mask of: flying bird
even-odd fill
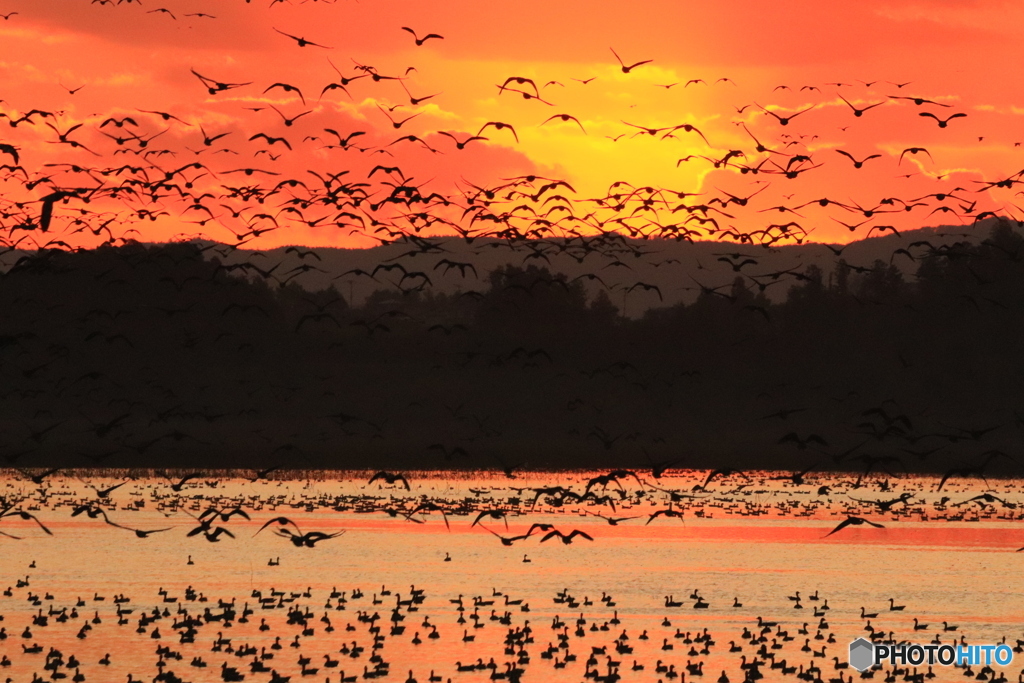
[[[396,482],[400,482],[407,490],[411,490],[407,479],[402,473],[392,473],[385,471],[378,471],[369,479],[368,484],[372,484],[377,481],[383,481],[390,485],[394,485]]]
[[[631,65],[627,66],[612,47],[610,49],[620,65],[622,73],[628,74],[635,68],[645,64],[651,63],[653,60],[651,59],[640,61]]]
[[[882,525],[860,517],[848,516],[846,520],[837,525],[832,531],[825,535],[825,538],[849,526],[860,526],[866,524],[876,528],[886,528]]]
[[[325,49],[334,49],[329,47],[312,42],[302,37],[297,37],[279,30],[280,29],[273,28],[274,31],[295,41],[299,47],[313,46]]]
[[[930,153],[926,148],[920,147],[911,147],[903,150],[900,155],[898,165],[900,165],[905,155],[908,154],[915,155],[919,153],[923,153],[927,155],[931,161],[935,162]]]
[[[410,33],[414,38],[416,46],[422,46],[428,39],[444,39],[444,36],[434,33],[429,33],[421,38],[417,36],[417,34],[412,28],[406,27],[401,27],[401,29]]]
[[[561,540],[563,544],[567,545],[572,543],[574,538],[581,537],[592,542],[594,540],[590,535],[578,529],[575,529],[568,534],[565,534],[558,530],[552,530],[541,538],[541,543],[553,538],[557,538]]]
[[[929,117],[935,120],[938,124],[938,128],[946,128],[950,120],[968,116],[964,113],[954,113],[945,119],[941,119],[931,112],[920,112],[918,116],[925,117]]]
[[[835,151],[840,154],[847,157],[853,164],[854,168],[861,169],[866,161],[876,158],[880,158],[881,154],[872,154],[860,160],[858,160],[849,153],[840,149],[836,149]]]

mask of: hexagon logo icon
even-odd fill
[[[874,647],[871,642],[863,638],[858,638],[850,643],[849,648],[849,662],[850,666],[863,673],[874,665]]]

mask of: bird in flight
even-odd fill
[[[390,485],[394,485],[397,482],[402,483],[407,490],[411,490],[407,479],[402,473],[392,473],[385,471],[380,471],[376,473],[369,479],[368,484],[371,484],[377,481],[383,481]]]
[[[572,543],[574,538],[581,537],[587,540],[593,541],[594,539],[590,535],[576,528],[567,535],[556,529],[549,532],[541,538],[541,543],[553,538],[557,538],[561,540],[563,544],[568,545]]]
[[[880,102],[871,104],[865,107],[859,108],[854,105],[840,95],[837,95],[844,103],[850,107],[853,112],[855,117],[860,117],[867,111],[873,108],[880,106],[886,102]]]
[[[931,112],[920,112],[918,116],[933,118],[938,124],[938,128],[946,128],[950,120],[968,116],[964,113],[954,113],[945,119],[941,119]]]
[[[23,510],[14,510],[19,501],[9,502],[4,498],[0,498],[0,519],[16,517],[28,521],[33,521],[48,535],[53,535],[51,531],[35,516]],[[0,532],[0,534],[18,540],[22,538],[5,532]]]
[[[323,532],[313,532],[303,533],[296,523],[285,517],[277,517],[269,520],[256,532],[255,536],[271,525],[278,525],[274,530],[277,535],[289,539],[297,547],[315,547],[316,543],[343,535],[345,530],[340,531],[330,534]]]
[[[861,169],[866,161],[876,158],[880,158],[881,154],[873,154],[859,160],[855,158],[849,153],[840,149],[835,149],[836,152],[850,159],[855,169]]]
[[[827,537],[849,526],[861,526],[866,524],[876,528],[886,528],[882,525],[860,517],[848,516],[849,517],[838,525],[824,537]]]
[[[919,153],[925,153],[934,163],[934,160],[928,150],[922,147],[911,147],[903,150],[900,155],[898,165],[900,165],[905,155],[908,154],[915,155]]]
[[[586,131],[581,122],[574,116],[567,114],[554,114],[539,125],[543,125],[555,119],[565,122],[573,121],[585,135]]]
[[[444,39],[444,36],[434,33],[430,33],[420,38],[412,28],[402,26],[401,29],[410,33],[414,38],[416,46],[422,46],[428,39]]]
[[[653,60],[651,59],[640,61],[631,65],[627,66],[612,47],[610,49],[620,65],[622,73],[628,74],[635,68],[645,64],[651,63]]]
[[[754,104],[760,108],[763,112],[772,116],[776,119],[781,126],[787,126],[791,121],[794,118],[815,108],[814,105],[803,110],[801,110],[787,116],[781,116],[773,111],[767,109],[756,103]]]
[[[280,29],[273,28],[274,31],[295,41],[299,47],[313,46],[325,49],[334,49],[327,46],[321,45],[301,37],[294,36],[279,30]]]

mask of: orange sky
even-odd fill
[[[1015,66],[1024,4],[981,0],[819,2],[735,0],[704,2],[653,1],[635,5],[595,0],[587,3],[376,0],[284,0],[149,0],[103,4],[80,0],[0,0],[0,33],[1,111],[13,120],[35,108],[60,114],[12,128],[0,120],[0,142],[16,146],[29,178],[53,177],[26,190],[24,176],[11,171],[2,185],[7,201],[30,201],[5,216],[7,228],[39,214],[41,198],[61,186],[85,186],[86,175],[44,165],[67,162],[93,169],[92,186],[111,187],[140,172],[98,173],[127,164],[144,169],[150,181],[196,160],[205,166],[171,182],[192,181],[191,199],[169,190],[154,197],[59,204],[49,237],[89,245],[119,235],[154,240],[189,234],[233,243],[258,213],[276,215],[279,227],[247,244],[373,245],[337,207],[306,202],[302,187],[286,188],[262,202],[225,199],[225,186],[258,185],[267,190],[286,178],[302,179],[315,193],[323,189],[307,171],[348,172],[347,182],[365,182],[378,200],[391,190],[376,165],[397,166],[424,195],[437,191],[466,207],[463,191],[530,173],[567,180],[576,191],[552,190],[572,201],[603,196],[614,181],[701,194],[687,203],[760,193],[744,207],[733,203],[713,215],[721,228],[748,234],[795,220],[794,234],[818,241],[844,241],[865,236],[877,224],[902,228],[972,221],[975,214],[992,210],[1024,218],[1014,187],[976,191],[1024,169],[1024,77]],[[659,194],[652,210],[603,209],[587,220],[592,226],[617,216],[647,235],[702,212],[675,211],[677,195]],[[346,209],[397,230],[409,225],[395,215],[413,211],[392,205],[375,212],[364,206]],[[532,78],[546,104],[497,87],[512,76]],[[325,86],[340,79],[331,62],[348,78],[362,74],[357,63],[403,80],[361,78],[318,97]],[[890,196],[921,205],[867,218],[854,207],[872,208]],[[443,130],[463,141],[490,120],[511,124],[518,135],[491,127],[460,151]],[[192,70],[219,81],[251,84],[210,96]],[[640,133],[626,122],[653,129],[690,124],[704,135],[677,129],[671,138]],[[335,139],[325,127],[344,135],[363,130],[351,143],[367,151],[323,148]],[[767,157],[763,169],[800,171],[793,179],[777,173],[741,174],[736,165],[754,166]],[[402,26],[443,35],[418,47]],[[61,131],[84,124],[68,137],[97,154],[69,147],[44,121]],[[570,201],[574,217],[581,219],[599,207],[594,202]],[[258,132],[287,139],[293,150],[249,138]],[[762,109],[785,114],[814,107],[785,126]],[[418,115],[397,130],[379,108],[395,106],[395,120]],[[139,125],[109,126],[99,129],[104,119],[128,115]],[[923,113],[966,114],[942,127]],[[433,207],[429,212],[457,221],[463,208]],[[610,48],[628,62],[652,61],[623,74]],[[825,196],[848,207],[797,207]],[[745,153],[716,170],[708,159],[720,159],[733,149]],[[741,125],[778,154],[761,154]],[[878,153],[858,170],[837,148],[859,159]],[[155,221],[138,220],[137,210],[168,213]],[[71,232],[109,221],[109,233]],[[182,122],[139,113],[139,109],[170,112]],[[919,106],[891,95],[924,97],[936,103]],[[306,98],[277,87],[265,92],[274,82],[297,86]],[[324,45],[302,47],[277,30]],[[711,224],[686,224],[708,240]],[[230,134],[206,147],[199,126],[209,135]],[[564,228],[586,229],[560,210]],[[280,175],[228,173],[251,167]],[[310,111],[289,127],[271,105],[289,118]],[[143,149],[133,135],[145,138],[163,131]],[[924,154],[899,156],[906,148],[927,148]],[[545,118],[570,114],[578,124]],[[494,212],[524,203],[517,196]],[[397,140],[412,133],[427,144]],[[880,103],[858,118],[853,110]],[[953,200],[926,196],[952,192]],[[411,105],[412,97],[437,96]]]

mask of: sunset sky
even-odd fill
[[[176,176],[172,183],[191,183],[192,198],[168,191],[96,201],[85,215],[78,200],[57,207],[51,235],[76,244],[98,244],[112,234],[155,241],[194,235],[234,243],[261,211],[277,216],[279,226],[248,244],[377,245],[335,207],[292,203],[299,211],[279,213],[303,188],[289,187],[263,201],[226,199],[224,186],[258,185],[266,191],[286,179],[302,179],[314,192],[324,189],[312,175],[348,171],[344,182],[366,182],[379,201],[397,176],[380,170],[367,180],[373,166],[400,167],[408,184],[452,198],[458,206],[430,211],[458,223],[473,187],[505,186],[504,179],[533,174],[570,183],[547,193],[566,197],[536,208],[538,214],[567,199],[576,221],[556,212],[579,231],[616,217],[646,234],[693,216],[715,216],[719,229],[749,234],[793,221],[798,239],[843,242],[873,234],[872,227],[970,223],[979,212],[994,211],[1024,219],[1016,187],[984,189],[1024,169],[1024,74],[1016,67],[1024,4],[979,0],[821,2],[730,0],[711,2],[584,3],[356,0],[142,0],[0,0],[0,39],[1,111],[13,122],[34,108],[57,114],[10,127],[0,121],[0,142],[16,147],[25,173],[3,170],[5,200],[26,202],[5,216],[6,228],[41,211],[40,199],[60,187],[82,187],[90,167],[93,186],[111,187],[140,172],[99,173],[131,164],[152,181],[197,160],[205,166]],[[701,195],[684,199],[691,204],[761,193],[746,206],[717,204],[721,212],[671,211],[682,201],[677,194],[655,193],[650,207],[602,208],[587,199],[604,197],[616,181]],[[424,208],[384,207],[380,225],[406,226],[396,215]],[[193,71],[217,82],[244,85],[211,95]],[[419,45],[403,27],[444,36]],[[691,222],[697,238],[715,239],[711,225]],[[499,88],[512,76],[534,81],[508,85],[545,101]],[[327,127],[344,136],[360,130],[345,150]],[[824,197],[843,206],[797,208]],[[628,64],[652,60],[624,74],[612,50]],[[88,149],[60,143],[59,135],[81,123],[67,138]],[[102,126],[106,118],[126,116],[136,122]],[[286,138],[290,149],[252,135]],[[507,212],[523,202],[517,196],[499,208]],[[324,87],[360,75],[343,89]],[[496,129],[487,122],[509,123],[515,131]],[[455,146],[476,133],[488,139]],[[921,106],[891,96],[928,99]],[[758,153],[756,140],[779,153]],[[174,114],[169,121],[139,109]],[[764,161],[759,174],[739,173]],[[778,119],[804,111],[784,127]],[[325,46],[303,45],[286,34]],[[108,232],[91,233],[108,219]],[[229,134],[206,145],[203,137]]]

